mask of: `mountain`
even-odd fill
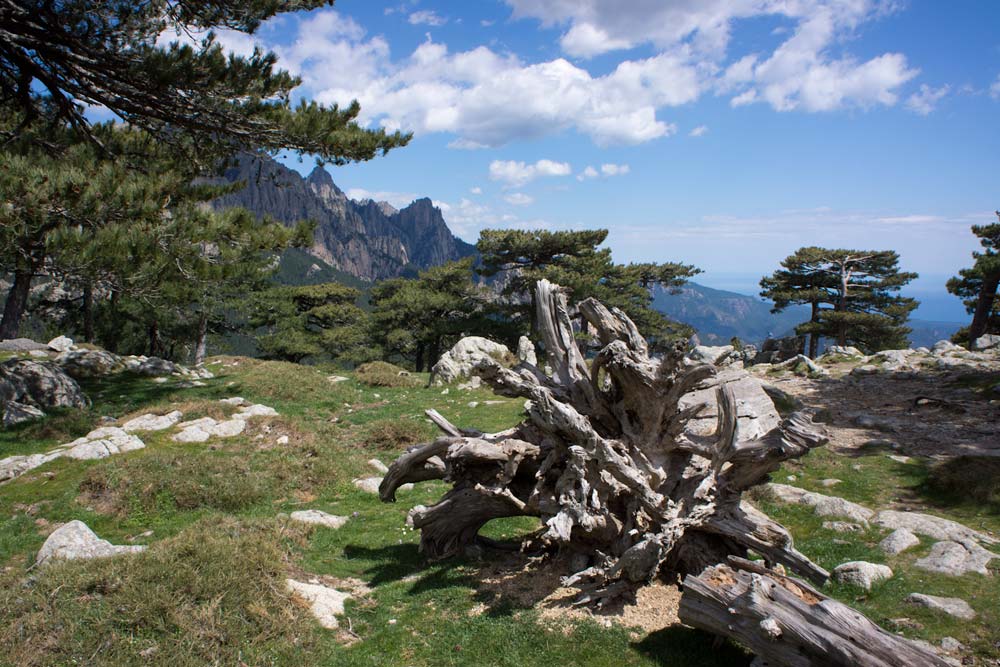
[[[453,236],[439,210],[428,198],[419,199],[399,211],[385,202],[350,200],[338,187],[325,169],[317,166],[306,178],[270,158],[246,155],[224,173],[222,182],[246,182],[246,187],[213,201],[213,206],[220,209],[241,205],[261,217],[269,216],[280,222],[290,225],[300,220],[311,219],[317,223],[314,242],[308,252],[334,269],[359,279],[370,281],[399,276],[475,254],[475,247]]]
[[[653,307],[673,319],[687,324],[695,328],[702,343],[710,345],[727,344],[734,336],[746,343],[759,344],[769,336],[781,336],[791,334],[794,327],[809,317],[807,308],[799,306],[789,308],[778,314],[770,313],[771,304],[757,297],[711,288],[695,283],[687,283],[676,294],[658,286],[653,293]]]
[[[791,335],[795,326],[809,318],[809,309],[804,306],[793,306],[778,314],[770,313],[771,304],[757,297],[711,288],[695,283],[688,283],[675,295],[662,288],[655,288],[653,307],[673,319],[694,326],[702,343],[711,345],[726,344],[736,335],[745,343],[760,344],[766,337]],[[929,347],[939,340],[947,339],[963,325],[956,323],[911,319],[907,325],[913,330],[910,336],[911,347],[925,346]]]

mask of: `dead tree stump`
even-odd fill
[[[430,560],[457,555],[477,540],[478,531],[486,522],[499,517],[537,515],[544,522],[537,541],[542,545],[571,550],[586,557],[587,566],[564,581],[582,591],[581,602],[601,603],[661,576],[678,578],[727,561],[729,556],[745,557],[751,549],[771,564],[779,563],[817,583],[825,582],[829,574],[795,550],[788,531],[741,500],[743,491],[766,480],[767,475],[787,459],[798,457],[826,441],[824,431],[805,413],[793,413],[780,426],[755,439],[741,440],[734,393],[725,384],[717,391],[717,427],[714,435],[700,436],[684,430],[688,421],[706,407],[702,404],[679,408],[680,398],[717,373],[713,365],[686,365],[680,345],[661,359],[651,357],[646,341],[626,314],[590,298],[578,304],[578,312],[596,332],[602,348],[589,366],[577,345],[566,300],[559,287],[543,280],[537,284],[537,332],[547,353],[551,376],[524,362],[511,370],[484,356],[478,363],[476,372],[502,396],[526,398],[527,420],[506,432],[491,434],[459,429],[435,413],[431,416],[447,435],[413,449],[394,462],[379,488],[382,501],[395,501],[395,490],[404,483],[444,478],[454,486],[436,505],[411,510],[412,525],[421,531],[421,549]]]

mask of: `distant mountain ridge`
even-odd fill
[[[213,201],[213,206],[220,209],[241,205],[261,217],[266,215],[288,225],[304,219],[316,220],[317,225],[314,242],[309,253],[339,271],[364,281],[373,281],[407,274],[475,254],[475,247],[455,237],[445,223],[440,210],[427,198],[419,199],[399,211],[385,202],[350,200],[334,182],[328,171],[317,166],[306,178],[270,158],[246,155],[224,173],[222,180],[229,183],[244,181],[247,187]]]
[[[809,309],[804,306],[793,306],[780,313],[770,313],[771,304],[757,297],[708,287],[695,283],[686,283],[675,295],[660,287],[653,290],[653,307],[673,319],[694,327],[702,344],[714,345],[727,344],[735,336],[745,343],[759,344],[769,336],[779,337],[793,335],[795,326],[809,319]],[[907,325],[912,329],[909,339],[912,347],[931,346],[938,340],[947,339],[963,325],[959,323],[911,319]]]

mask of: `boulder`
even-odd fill
[[[881,371],[880,367],[872,364],[864,364],[851,369],[850,375],[857,377],[857,376],[876,375]]]
[[[971,348],[976,351],[987,350],[993,350],[1000,349],[1000,335],[994,334],[986,334],[973,341]]]
[[[139,361],[139,363],[130,366],[129,370],[140,375],[152,377],[166,376],[181,372],[182,368],[173,362],[157,357],[149,357]]]
[[[941,340],[935,343],[931,349],[931,354],[938,356],[956,352],[965,352],[964,348],[947,340]]]
[[[61,407],[84,408],[89,405],[78,384],[60,368],[50,362],[46,362],[23,359],[11,359],[0,364],[0,421],[6,427],[45,415],[44,409]]]
[[[0,483],[13,479],[56,458],[62,457],[62,451],[43,454],[17,455],[0,459]]]
[[[50,534],[39,551],[36,558],[36,564],[40,566],[45,565],[56,559],[76,560],[108,557],[128,553],[140,552],[147,547],[139,545],[118,546],[100,538],[82,521],[74,520],[62,526]]]
[[[805,352],[805,336],[791,336],[777,339],[769,338],[764,341],[760,351],[755,358],[753,363],[779,363],[787,360]]]
[[[989,575],[988,563],[993,559],[1000,556],[971,541],[964,543],[949,541],[942,541],[934,544],[926,557],[919,559],[914,563],[915,567],[952,576],[959,576],[971,572]]]
[[[289,515],[292,520],[313,525],[317,525],[333,529],[339,529],[348,521],[348,517],[332,515],[315,509],[295,511]]]
[[[278,412],[274,408],[260,404],[251,404],[249,405],[244,405],[237,413],[233,415],[233,419],[244,419],[261,416],[278,416]]]
[[[519,362],[529,364],[533,366],[537,366],[537,357],[534,345],[527,336],[522,335],[519,339],[517,350],[517,357]]]
[[[103,350],[77,349],[71,349],[61,353],[55,360],[69,375],[77,379],[104,376],[119,372],[125,369],[125,364],[121,357]]]
[[[6,428],[44,417],[45,413],[40,409],[30,405],[13,401],[9,401],[4,403],[0,412],[0,420],[2,420],[2,427]]]
[[[834,356],[863,357],[866,355],[857,348],[852,346],[845,346],[833,345],[826,348],[822,356]]]
[[[164,430],[173,426],[179,422],[182,416],[181,411],[173,411],[164,415],[159,415],[148,413],[132,419],[124,423],[122,427],[124,431],[128,432],[139,431],[155,431]]]
[[[888,579],[893,576],[893,571],[888,566],[864,561],[851,561],[838,566],[831,572],[835,581],[859,587],[865,590],[870,590],[874,584]]]
[[[339,624],[336,617],[344,614],[344,602],[351,598],[349,594],[338,591],[336,589],[318,584],[301,583],[292,579],[286,579],[287,590],[310,603],[310,611],[322,627],[329,629],[336,629]]]
[[[735,353],[735,349],[732,345],[718,346],[708,346],[700,345],[695,347],[687,353],[686,359],[695,363],[705,363],[715,365],[724,365],[738,359],[739,355]]]
[[[976,617],[976,613],[968,603],[962,599],[941,597],[916,593],[911,593],[906,599],[907,602],[915,604],[965,620],[970,620]]]
[[[891,533],[879,543],[879,547],[888,555],[896,555],[910,548],[919,544],[919,539],[909,530],[905,528],[899,528]]]
[[[677,406],[682,410],[704,403],[705,407],[693,418],[688,422],[686,429],[688,433],[699,436],[713,434],[717,426],[717,410],[716,393],[719,385],[726,384],[733,392],[737,406],[738,424],[741,436],[747,440],[761,437],[781,424],[781,418],[773,402],[766,392],[761,381],[742,369],[726,369],[696,386],[695,390],[684,395]]]
[[[35,341],[27,338],[17,338],[13,339],[8,339],[0,341],[0,351],[17,352],[45,351],[49,349],[47,345]]]
[[[368,477],[366,478],[354,479],[353,483],[357,488],[366,493],[377,495],[379,493],[379,489],[382,479],[381,477]]]
[[[814,507],[814,513],[820,516],[836,516],[845,517],[866,526],[875,513],[871,510],[865,507],[838,497],[828,496],[787,485],[775,483],[770,483],[764,487],[779,500],[786,502]]]
[[[47,346],[49,349],[60,353],[65,352],[73,348],[74,342],[71,338],[61,335],[48,342]]]
[[[922,513],[891,510],[883,510],[878,513],[874,520],[877,525],[890,529],[906,528],[914,533],[927,536],[937,540],[960,542],[974,541],[986,545],[996,544],[1000,541],[986,534],[974,530],[954,521]]]
[[[455,382],[470,377],[473,373],[476,363],[482,358],[491,358],[502,363],[508,361],[513,358],[508,348],[504,345],[479,336],[468,336],[460,340],[448,351],[444,353],[431,369],[432,383],[440,385]]]
[[[805,366],[809,372],[815,375],[828,375],[829,371],[819,366],[810,358],[803,354],[800,354],[774,365],[778,368],[788,368],[793,369],[801,364]]]

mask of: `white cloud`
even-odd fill
[[[470,189],[470,192],[473,194],[478,195],[482,194],[482,190],[479,186],[475,186]]]
[[[993,99],[1000,99],[1000,74],[998,74],[997,78],[991,86],[990,89],[990,94]]]
[[[480,25],[483,27],[489,27],[493,25],[495,21],[489,20],[484,19],[480,21]]]
[[[918,92],[914,93],[907,99],[906,104],[907,109],[919,115],[926,116],[930,114],[935,108],[937,103],[950,92],[950,86],[946,85],[936,89],[931,87],[926,84],[922,84]]]
[[[621,165],[609,163],[601,164],[601,173],[607,176],[611,176],[624,175],[630,173],[630,167],[626,164],[621,164]]]
[[[699,125],[691,130],[689,133],[689,136],[694,137],[699,137],[703,136],[708,133],[709,128],[705,125]]]
[[[408,15],[408,22],[413,25],[427,25],[437,27],[447,24],[447,19],[442,17],[432,10],[419,10]]]
[[[349,188],[345,192],[348,198],[357,201],[372,200],[378,202],[387,202],[395,208],[399,209],[407,206],[421,196],[413,193],[406,193],[387,191],[372,191],[362,188]]]
[[[599,176],[599,172],[592,166],[588,165],[581,173],[577,175],[577,180],[581,181],[589,179],[597,178]]]
[[[511,205],[520,206],[530,205],[535,201],[533,197],[520,192],[516,192],[505,196],[504,200]]]
[[[489,166],[489,176],[491,180],[503,182],[509,187],[519,187],[539,177],[550,176],[565,176],[571,174],[571,168],[568,163],[558,162],[546,159],[541,159],[532,165],[521,161],[513,161],[493,160]]]

